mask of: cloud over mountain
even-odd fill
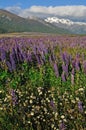
[[[72,5],[74,6],[54,6],[56,7],[52,6],[47,6],[49,7],[45,6],[32,6],[26,9],[22,9],[21,7],[17,6],[10,7],[4,8],[7,10],[13,13],[15,13],[20,16],[25,17],[27,17],[31,15],[40,16],[52,15],[64,17],[68,17],[83,18],[83,20],[86,15],[86,6],[82,5],[77,5],[79,6],[74,5],[76,6]]]

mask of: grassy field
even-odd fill
[[[86,36],[64,35],[54,35],[39,33],[41,34],[33,33],[15,33],[11,34],[1,34],[0,37],[0,130],[86,130],[86,125],[85,120],[86,122]]]
[[[53,33],[55,34],[51,33],[53,34],[47,33],[43,33],[39,32],[41,33],[37,32],[39,33],[35,32],[20,32],[22,33],[17,32],[15,33],[6,33],[2,34],[4,33],[0,34],[0,38],[5,37],[16,37],[14,36],[19,37],[30,37],[30,36],[34,37],[35,35],[35,37],[46,36],[51,36],[49,37],[54,36],[68,36],[69,35],[70,37],[79,36],[81,35],[74,34],[57,34]],[[82,35],[80,36],[84,36],[86,35]]]

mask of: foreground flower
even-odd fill
[[[78,104],[78,108],[80,112],[83,112],[83,106],[81,101],[79,101]]]
[[[17,97],[15,92],[16,91],[12,89],[11,91],[12,101],[13,106],[15,106],[17,103],[18,105],[17,101]]]
[[[50,106],[52,107],[55,112],[56,108],[55,104],[53,100],[50,101]]]
[[[64,122],[62,121],[59,126],[59,129],[62,130],[66,130],[66,128]]]

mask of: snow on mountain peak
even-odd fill
[[[75,24],[80,25],[86,25],[86,23],[82,22],[74,22],[68,19],[61,19],[57,17],[49,17],[44,20],[47,22],[51,23],[55,23],[59,24],[57,23],[69,25],[70,26]]]

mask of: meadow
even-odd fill
[[[18,37],[14,36],[8,37],[9,36],[0,38],[0,130],[86,130],[86,36],[69,36],[65,35],[61,36],[51,35],[43,35],[45,36],[39,35],[41,36],[36,36]]]

